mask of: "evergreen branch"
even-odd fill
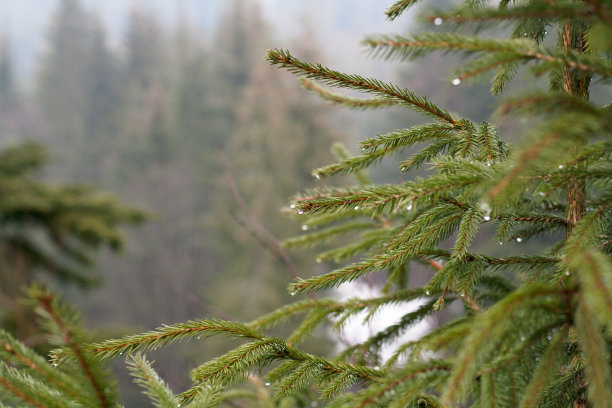
[[[304,78],[300,78],[300,82],[304,88],[313,92],[323,99],[329,102],[353,109],[359,110],[376,109],[391,106],[398,106],[397,102],[393,100],[382,98],[372,98],[368,99],[354,98],[337,94],[318,86],[315,82]]]
[[[609,407],[612,400],[612,374],[610,371],[610,357],[607,344],[595,322],[592,318],[595,316],[595,311],[590,310],[586,301],[582,294],[577,294],[575,298],[578,304],[574,315],[578,337],[578,341],[585,363],[586,380],[588,392],[588,399],[592,406],[599,407]]]
[[[453,125],[457,123],[447,111],[436,106],[427,99],[412,92],[406,89],[401,89],[389,84],[374,79],[366,78],[356,75],[348,75],[326,68],[319,64],[315,65],[301,61],[291,55],[288,51],[282,50],[271,50],[266,54],[266,58],[272,65],[279,65],[284,68],[297,75],[305,76],[306,78],[319,80],[328,85],[343,88],[349,88],[377,95],[381,97],[401,104],[409,108],[429,116],[449,123]]]
[[[352,373],[346,372],[336,376],[328,383],[326,387],[321,390],[321,399],[330,399],[347,389],[351,386],[358,381],[358,377]]]
[[[465,212],[462,217],[459,227],[453,250],[451,256],[454,259],[460,259],[464,257],[470,244],[477,232],[482,221],[482,218],[485,213],[481,210],[474,207],[470,207]]]
[[[405,289],[396,291],[391,294],[380,297],[365,299],[356,298],[341,302],[334,299],[309,299],[296,302],[286,305],[251,322],[248,326],[259,330],[273,327],[300,313],[324,311],[326,315],[343,315],[343,320],[366,309],[370,310],[369,314],[372,315],[384,305],[395,304],[406,302],[422,297],[424,291],[420,289]]]
[[[286,365],[277,367],[276,376],[279,376],[290,368],[296,368],[307,363],[316,366],[316,370],[332,376],[343,374],[348,372],[355,376],[362,381],[371,382],[385,374],[380,370],[351,364],[341,361],[324,359],[301,351],[294,347],[288,346],[283,340],[267,337],[262,337],[239,347],[214,360],[203,365],[192,372],[192,378],[201,383],[179,395],[182,404],[190,401],[207,385],[227,384],[249,369],[253,365],[259,363],[266,363],[276,360],[290,360]]]
[[[243,338],[261,340],[264,336],[247,325],[215,319],[198,319],[170,326],[165,324],[155,330],[138,335],[131,335],[118,339],[87,345],[84,349],[94,357],[101,359],[111,358],[125,354],[129,355],[138,351],[153,350],[178,341],[187,340],[199,336],[225,335],[237,338]],[[52,353],[53,360],[58,362],[63,360],[67,357],[66,352],[60,349]]]
[[[464,54],[496,53],[504,54],[508,57],[522,58],[526,61],[540,61],[556,67],[568,67],[582,71],[598,74],[608,78],[612,76],[612,67],[609,63],[602,61],[597,58],[572,51],[564,53],[556,53],[538,46],[533,40],[521,39],[507,39],[485,38],[467,35],[461,35],[454,33],[425,33],[420,35],[413,35],[409,37],[398,35],[380,35],[367,37],[362,43],[369,47],[372,54],[377,57],[405,60],[420,56],[436,50]]]
[[[612,337],[612,266],[610,263],[610,258],[600,252],[590,249],[582,252],[573,256],[569,262],[570,271],[574,272],[577,276],[580,283],[580,291],[583,295],[583,299],[588,307],[589,312],[593,314],[601,326],[606,328]]]
[[[143,355],[139,354],[131,355],[127,360],[128,367],[134,379],[134,382],[143,387],[143,393],[148,396],[155,407],[160,408],[176,408],[178,404],[177,398],[169,388],[167,384],[161,379]]]
[[[444,239],[454,228],[461,218],[462,213],[449,215],[437,225],[422,233],[406,243],[402,243],[400,239],[395,240],[403,245],[393,250],[387,250],[383,253],[368,260],[354,264],[344,268],[333,271],[327,274],[307,279],[301,279],[289,286],[289,291],[294,294],[303,293],[307,293],[332,287],[336,287],[343,283],[353,281],[375,270],[379,270],[403,263],[409,259],[419,257],[419,251],[426,251],[427,247],[436,241]]]
[[[67,408],[75,406],[75,401],[71,400],[65,395],[24,373],[17,370],[0,361],[0,391],[4,390],[5,393],[21,400],[31,406],[38,408]]]
[[[312,174],[316,178],[327,177],[336,174],[349,174],[357,172],[366,168],[380,161],[388,154],[392,152],[392,148],[387,150],[379,150],[369,153],[348,158],[341,161],[341,162],[329,165],[313,170]]]
[[[378,248],[389,239],[390,231],[387,229],[379,230],[381,229],[367,232],[362,236],[361,240],[355,243],[343,246],[318,254],[317,258],[317,262],[321,262],[331,260],[338,263],[352,258],[358,254],[366,252],[375,248]]]
[[[559,138],[561,136],[561,132],[554,132],[549,134],[522,152],[512,170],[493,187],[489,190],[488,195],[489,199],[494,199],[499,194],[506,189],[509,184],[520,175],[526,165],[539,156],[542,150]]]
[[[266,329],[277,325],[300,313],[305,313],[315,309],[327,309],[332,313],[336,311],[340,311],[343,306],[342,304],[333,299],[307,299],[283,306],[249,323],[248,326],[258,330]]]
[[[569,325],[566,324],[552,340],[545,353],[539,363],[530,381],[523,394],[523,397],[519,408],[529,408],[537,406],[545,388],[553,377],[559,364],[561,350],[568,335]]]
[[[488,72],[496,68],[498,69],[498,74],[492,81],[494,85],[493,88],[496,89],[499,87],[498,81],[503,80],[500,77],[499,71],[506,67],[510,67],[522,61],[525,57],[513,55],[509,56],[505,54],[495,54],[491,55],[486,55],[471,61],[453,72],[455,77],[460,83],[469,78],[475,77]]]
[[[0,329],[0,356],[5,356],[4,360],[9,363],[17,364],[29,370],[47,384],[52,386],[68,396],[84,403],[89,400],[89,393],[82,388],[76,381],[56,367],[50,365],[47,360],[14,338],[7,332]]]
[[[538,328],[527,336],[521,336],[518,340],[518,345],[513,345],[510,349],[505,351],[501,357],[486,364],[482,372],[491,373],[502,371],[512,364],[515,363],[519,364],[529,358],[529,353],[538,352],[538,345],[542,344],[544,337],[549,343],[550,333],[556,329],[569,325],[570,319],[565,314],[562,317],[542,327]],[[516,334],[506,340],[517,343]],[[522,361],[517,360],[522,359]]]
[[[462,8],[458,14],[457,10],[450,12],[435,11],[425,18],[427,21],[434,22],[440,18],[445,22],[460,24],[473,23],[488,23],[507,22],[511,20],[534,19],[572,19],[577,18],[592,17],[593,13],[591,8],[579,3],[552,4],[544,2],[532,2],[527,5],[516,5],[510,8]]]
[[[497,136],[495,127],[484,121],[477,127],[476,136],[479,147],[479,160],[486,160],[488,164],[500,160],[505,159],[507,154],[506,146]]]
[[[415,385],[422,390],[428,388],[433,382],[433,378],[442,376],[443,379],[451,368],[451,364],[446,361],[433,359],[426,362],[419,362],[411,364],[405,367],[398,373],[356,393],[336,400],[330,406],[330,408],[337,408],[347,406],[359,407],[376,406],[387,406],[394,398],[390,392],[404,384]]]
[[[492,85],[491,88],[491,93],[496,96],[500,95],[505,89],[506,85],[514,76],[516,74],[520,59],[512,59],[514,60],[498,67],[497,71],[491,80]]]
[[[603,231],[606,223],[612,215],[612,196],[608,196],[603,198],[596,209],[586,214],[574,227],[571,235],[566,244],[566,250],[569,260],[574,255],[585,249],[597,244],[597,239]]]
[[[265,338],[260,340],[255,340],[242,345],[235,349],[192,370],[191,377],[194,382],[205,382],[218,383],[226,385],[234,381],[236,377],[242,374],[256,364],[270,358],[270,356],[282,352],[282,342],[274,338]]]
[[[305,387],[314,380],[317,376],[321,374],[321,368],[315,361],[307,361],[302,363],[301,363],[287,376],[275,386],[276,393],[275,397],[277,398],[282,397],[292,391],[300,389]],[[343,372],[342,376],[345,376]]]
[[[410,210],[415,201],[426,197],[433,199],[440,197],[450,191],[460,191],[476,184],[491,176],[487,172],[488,166],[473,164],[467,172],[459,173],[449,166],[447,174],[442,174],[425,179],[420,179],[413,182],[407,182],[400,185],[380,185],[364,186],[357,189],[335,188],[319,189],[308,195],[297,197],[294,202],[299,215],[306,213],[317,214],[322,212],[365,211],[375,211],[375,215],[387,209],[390,213],[397,211],[400,207],[407,206]]]
[[[395,19],[401,15],[405,10],[419,2],[421,0],[399,0],[387,9],[385,13],[389,21],[391,21]]]
[[[418,340],[406,343],[400,347],[396,353],[390,358],[387,364],[389,366],[399,359],[403,353],[410,352],[409,360],[418,360],[425,354],[429,355],[426,351],[438,352],[460,344],[470,332],[474,323],[474,315],[464,316],[442,325],[426,334]]]
[[[396,131],[383,135],[379,135],[374,138],[367,138],[360,143],[360,148],[364,151],[372,152],[379,148],[389,151],[395,150],[401,147],[407,146],[418,143],[443,137],[447,137],[451,133],[463,125],[452,126],[442,123],[433,123],[416,126],[406,129]]]
[[[345,358],[359,351],[361,356],[365,356],[369,351],[378,351],[384,344],[388,344],[396,339],[412,326],[437,311],[432,307],[436,302],[436,298],[422,305],[416,310],[403,315],[398,322],[371,336],[363,343],[356,344],[344,350],[341,355],[341,358]]]
[[[579,366],[575,365],[569,369],[567,373],[566,373],[555,381],[546,389],[541,401],[540,407],[545,408],[553,408],[565,406],[569,407],[574,405],[575,396],[579,395],[583,393],[583,371]]]
[[[354,222],[348,222],[340,225],[334,226],[311,233],[301,235],[297,237],[287,239],[282,242],[282,246],[290,248],[300,246],[312,246],[323,243],[328,238],[341,234],[358,230],[370,229],[379,227],[380,226],[372,222],[356,221]]]
[[[301,342],[324,322],[328,316],[329,313],[328,310],[311,310],[301,323],[291,334],[286,340],[288,345],[295,345]]]
[[[610,118],[610,113],[598,108],[587,100],[569,94],[557,93],[552,94],[541,92],[536,92],[516,98],[511,98],[507,100],[497,109],[497,113],[501,115],[506,115],[510,113],[518,113],[531,115],[535,115],[545,113],[562,113],[568,111],[576,112],[577,111],[595,118],[604,119]]]
[[[406,172],[412,170],[421,166],[424,162],[431,161],[440,154],[451,150],[456,147],[457,140],[453,138],[444,138],[436,141],[411,157],[399,163],[399,170],[402,172]]]
[[[463,348],[460,353],[443,396],[444,400],[448,403],[454,400],[462,399],[467,387],[467,383],[471,380],[476,367],[476,363],[481,359],[483,354],[493,346],[487,340],[494,338],[506,327],[501,323],[507,323],[511,318],[514,311],[518,308],[534,307],[542,305],[551,301],[551,297],[557,299],[564,294],[560,289],[539,283],[533,283],[524,285],[508,296],[488,309],[486,313],[479,315],[474,327],[463,343]]]
[[[101,407],[106,408],[112,406],[111,396],[105,389],[102,378],[97,375],[96,371],[91,362],[84,353],[81,342],[79,341],[78,336],[68,321],[65,321],[60,310],[59,300],[48,293],[38,291],[34,289],[30,292],[31,296],[37,300],[39,305],[49,316],[57,326],[70,353],[75,357],[78,364],[92,388]]]

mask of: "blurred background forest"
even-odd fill
[[[305,276],[330,270],[334,265],[314,262],[314,252],[281,250],[277,242],[300,232],[303,227],[284,210],[291,194],[315,184],[310,170],[334,161],[329,147],[336,141],[354,147],[358,139],[418,123],[418,117],[402,112],[344,112],[307,93],[294,78],[268,66],[262,58],[267,48],[289,48],[302,59],[320,62],[346,72],[386,78],[431,97],[433,101],[478,121],[490,117],[488,85],[449,87],[448,65],[436,56],[408,66],[373,62],[360,54],[359,42],[364,33],[408,30],[409,18],[393,26],[385,21],[380,1],[330,1],[311,9],[308,2],[258,1],[154,1],[4,0],[0,6],[0,124],[2,216],[0,277],[2,324],[32,346],[40,342],[16,300],[23,285],[39,279],[59,290],[83,312],[88,327],[97,330],[100,339],[150,329],[156,326],[205,316],[247,321],[290,301],[285,287],[296,275]],[[224,344],[209,340],[204,344],[182,345],[154,355],[159,373],[177,390],[186,387],[188,369],[218,354]],[[118,370],[126,406],[141,406],[142,401],[124,371]],[[400,175],[393,166],[383,164],[374,176],[378,180],[396,180]],[[105,221],[120,227],[126,238],[121,254],[111,251],[121,246],[121,238],[97,224]],[[30,194],[23,199],[30,213],[9,201],[14,191],[23,192],[26,183]],[[319,340],[308,346],[319,351],[336,347],[323,331]],[[98,193],[93,188],[112,193],[126,208]],[[45,231],[31,229],[32,213]],[[63,214],[79,213],[77,222]],[[61,182],[63,189],[44,190]],[[57,259],[70,266],[60,269]],[[79,252],[89,245],[91,252]]]

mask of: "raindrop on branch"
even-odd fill
[[[438,17],[434,19],[434,25],[439,26],[442,24],[443,20],[442,18]]]
[[[452,85],[457,86],[461,84],[461,79],[459,78],[454,78],[452,81]]]

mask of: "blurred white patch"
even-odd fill
[[[368,315],[367,310],[355,315],[347,320],[341,332],[343,343],[338,343],[339,352],[348,346],[364,342],[371,336],[399,322],[404,315],[417,309],[426,302],[426,298],[398,304],[382,306],[369,321],[364,321]],[[434,320],[428,317],[411,326],[401,335],[392,342],[383,346],[381,350],[381,356],[382,362],[386,361],[400,345],[410,341],[417,340],[430,331],[434,326]],[[337,299],[344,300],[355,298],[372,298],[381,296],[380,288],[370,286],[362,282],[353,282],[343,285],[335,291]]]

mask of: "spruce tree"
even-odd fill
[[[351,157],[339,148],[340,162],[313,171],[317,179],[337,174],[354,174],[360,183],[353,187],[319,187],[296,196],[289,205],[312,231],[286,243],[290,245],[312,245],[348,233],[354,242],[319,255],[319,260],[349,261],[358,254],[363,259],[320,276],[295,281],[288,288],[295,296],[327,290],[372,274],[386,274],[386,283],[380,298],[340,300],[305,297],[247,324],[202,318],[161,328],[145,333],[83,346],[83,354],[103,359],[131,354],[130,363],[158,407],[185,406],[214,406],[228,396],[252,398],[257,404],[263,391],[241,392],[227,389],[258,367],[273,366],[266,379],[279,402],[301,407],[310,404],[309,398],[319,398],[332,407],[390,406],[395,407],[608,407],[612,405],[611,347],[612,343],[611,185],[610,141],[612,105],[592,100],[591,92],[604,90],[612,77],[612,4],[607,0],[544,2],[538,0],[494,5],[472,1],[449,11],[436,11],[426,17],[438,30],[422,34],[369,36],[363,42],[376,57],[407,60],[435,51],[459,54],[470,60],[456,71],[453,86],[475,77],[492,74],[492,93],[500,96],[499,117],[529,117],[521,142],[510,146],[502,129],[487,121],[477,123],[453,114],[423,96],[381,80],[342,73],[318,64],[305,62],[282,49],[267,52],[267,61],[305,78],[305,86],[330,101],[355,109],[376,109],[397,105],[419,113],[432,122],[368,138],[360,143],[362,155]],[[217,335],[243,339],[244,344],[192,370],[194,387],[175,397],[138,353],[175,342]],[[305,353],[298,344],[331,317],[339,325],[363,310],[373,319],[382,306],[424,299],[423,305],[362,343],[349,348],[333,359]],[[419,339],[401,345],[390,359],[381,362],[380,349],[422,319],[454,304],[462,305],[463,313]],[[428,176],[396,184],[371,184],[364,171],[386,157],[414,146],[418,150],[398,163],[398,172],[406,173],[429,164]],[[499,257],[470,251],[470,244],[491,225],[497,242],[523,244],[549,234],[552,242],[544,251]],[[424,287],[406,287],[408,266],[414,261],[431,268],[431,280]],[[514,79],[534,75],[547,80],[511,99],[501,95]],[[300,314],[306,316],[287,340],[266,335],[268,329]],[[338,95],[315,83],[358,91],[372,97],[361,100]],[[386,13],[394,20],[417,1],[399,0]],[[52,353],[55,363],[75,361],[68,346]],[[509,38],[492,35],[512,26]]]
[[[37,143],[27,142],[0,150],[0,255],[0,326],[15,332],[21,339],[32,334],[31,325],[22,303],[18,301],[22,290],[36,281],[44,281],[51,284],[66,283],[88,288],[98,284],[101,277],[92,274],[91,269],[95,262],[95,252],[105,246],[114,251],[121,250],[125,239],[119,229],[121,225],[142,223],[147,216],[143,211],[121,205],[114,198],[88,186],[54,184],[39,180],[38,174],[48,158],[45,149]]]

